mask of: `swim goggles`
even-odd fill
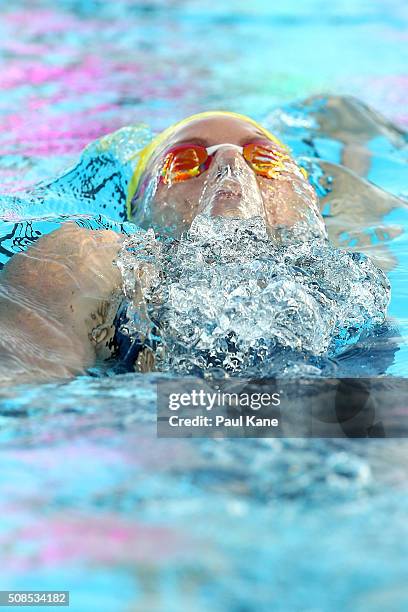
[[[286,152],[278,150],[267,143],[249,143],[242,146],[226,143],[206,147],[196,144],[185,144],[175,145],[166,151],[160,174],[160,181],[169,186],[174,183],[182,182],[198,176],[207,170],[211,164],[215,153],[219,148],[227,146],[236,150],[242,155],[257,175],[267,178],[276,178],[281,171],[285,170],[285,163],[290,162],[290,157]]]

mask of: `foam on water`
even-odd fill
[[[46,588],[71,590],[70,612],[178,609],[184,611],[254,610],[258,612],[337,609],[374,612],[407,609],[407,445],[403,440],[197,439],[156,439],[156,380],[174,379],[172,374],[129,374],[108,377],[81,376],[65,383],[3,388],[1,405],[2,475],[0,542],[2,554],[2,580],[8,589]],[[319,129],[320,118],[331,114],[327,96],[320,111],[306,101],[286,106],[278,122],[273,107],[322,91],[354,93],[406,127],[408,123],[406,96],[408,80],[407,3],[359,0],[324,3],[319,0],[274,3],[263,0],[208,3],[195,0],[103,3],[84,0],[23,2],[3,3],[2,23],[1,192],[2,217],[0,265],[69,218],[89,230],[107,228],[130,235],[136,228],[125,220],[126,187],[134,168],[135,153],[150,141],[149,131],[134,125],[91,144],[71,171],[60,176],[91,140],[127,124],[147,122],[155,133],[193,112],[223,108],[250,115],[277,134],[290,147],[297,162],[302,156],[311,181],[322,198],[333,173],[320,160],[344,165],[342,134]],[[393,147],[382,125],[352,150],[370,160],[368,180],[387,191],[381,199],[370,197],[363,182],[328,198],[323,213],[331,238],[346,248],[368,251],[387,269],[394,293],[389,312],[399,329],[390,349],[375,332],[366,339],[376,347],[371,356],[355,356],[364,338],[335,361],[353,360],[356,376],[366,376],[367,366],[392,376],[407,376],[408,208],[391,196],[408,195],[407,148]],[[402,398],[400,421],[403,427],[407,414]],[[29,192],[20,189],[46,181]]]
[[[235,374],[270,375],[305,357],[315,366],[319,357],[338,355],[384,320],[390,296],[390,287],[386,276],[364,255],[336,249],[325,238],[301,239],[299,228],[285,229],[279,240],[269,236],[263,220],[259,217],[243,220],[213,217],[202,214],[195,219],[189,231],[178,241],[159,243],[151,231],[127,239],[118,263],[124,277],[125,291],[129,296],[129,286],[137,284],[141,268],[150,270],[142,289],[151,330],[160,337],[156,355],[156,367],[161,370],[183,373],[217,372]],[[137,321],[131,300],[128,315]],[[146,336],[146,328],[139,330]]]

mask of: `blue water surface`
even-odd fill
[[[402,440],[267,440],[169,440],[156,438],[156,386],[161,374],[132,374],[101,378],[85,376],[64,383],[1,389],[0,413],[1,498],[0,503],[1,589],[70,589],[72,611],[233,611],[404,611],[408,608],[406,442]],[[407,7],[403,0],[291,1],[280,5],[262,0],[206,5],[195,0],[122,1],[113,3],[81,0],[18,2],[1,2],[0,53],[2,69],[0,101],[1,263],[68,218],[88,228],[107,227],[130,234],[136,229],[125,217],[124,199],[135,152],[158,130],[190,113],[219,108],[246,113],[272,126],[280,109],[289,121],[281,121],[281,134],[300,161],[311,155],[339,164],[343,147],[335,138],[316,136],[313,155],[307,142],[310,112],[299,112],[298,101],[317,93],[352,94],[381,111],[403,131],[408,123],[406,109],[408,52]],[[380,137],[366,143],[372,154],[368,180],[403,200],[381,220],[382,225],[398,228],[398,235],[384,242],[392,264],[387,271],[393,289],[389,313],[396,336],[385,370],[388,375],[408,376],[407,303],[407,151]],[[319,168],[315,166],[310,178],[318,182]]]

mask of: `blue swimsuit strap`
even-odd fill
[[[126,300],[123,300],[116,314],[114,321],[115,332],[113,337],[114,351],[114,357],[120,361],[121,365],[125,367],[126,371],[134,371],[134,365],[141,350],[144,348],[145,344],[137,337],[130,335],[128,326],[129,320],[127,313],[127,304]]]
[[[142,341],[141,338],[130,333],[129,326],[129,319],[127,315],[127,308],[128,304],[126,299],[123,299],[118,309],[113,323],[115,330],[113,338],[113,357],[119,361],[120,370],[126,372],[133,372],[136,361],[140,352],[147,347],[154,351],[157,347],[157,340],[155,340],[157,330],[156,326],[153,327],[151,337]]]

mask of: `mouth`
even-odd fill
[[[262,198],[255,175],[249,168],[244,160],[242,160],[242,168],[238,158],[233,168],[228,167],[223,174],[216,174],[215,170],[207,178],[205,182],[200,200],[200,211],[215,216],[225,216],[237,218],[250,218],[256,216],[264,217],[263,203]]]
[[[234,199],[242,197],[242,193],[239,191],[235,191],[224,189],[220,189],[215,192],[215,197],[218,198],[230,199]]]

